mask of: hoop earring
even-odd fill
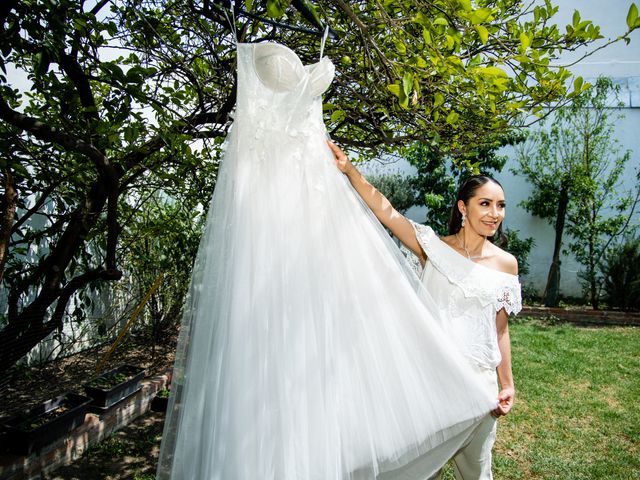
[[[466,216],[464,215],[462,215],[461,224],[461,228],[464,228],[465,226]]]

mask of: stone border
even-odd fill
[[[0,454],[0,480],[40,480],[42,475],[50,473],[62,466],[70,464],[76,460],[91,446],[110,436],[111,434],[127,425],[141,415],[150,410],[151,401],[157,392],[165,387],[170,382],[170,369],[163,374],[145,379],[141,382],[142,386],[138,392],[101,414],[88,413],[83,424],[68,435],[45,447],[38,451],[26,456],[4,453]]]
[[[573,308],[561,308],[530,306],[525,306],[518,316],[545,317],[554,317],[567,322],[583,325],[599,325],[604,326],[608,325],[623,326],[640,326],[640,313],[636,312],[630,312],[606,310],[581,309]]]

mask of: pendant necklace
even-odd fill
[[[459,232],[455,234],[455,235],[458,240],[459,246],[463,249],[466,254],[466,255],[469,260],[482,259],[483,255],[482,254],[478,256],[471,256],[469,251],[466,246],[461,240],[459,236]],[[486,237],[485,237],[480,250],[481,254],[484,246],[484,242],[486,242]]]

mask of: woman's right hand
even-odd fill
[[[349,175],[355,168],[353,164],[349,160],[345,153],[335,144],[331,141],[327,140],[328,145],[334,155],[336,163],[337,168],[343,173]]]

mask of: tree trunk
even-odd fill
[[[560,266],[561,262],[560,257],[562,244],[562,240],[568,204],[568,189],[564,181],[561,184],[561,188],[558,203],[555,226],[555,234],[554,249],[551,266],[549,270],[547,282],[543,296],[544,305],[548,307],[557,307],[559,302],[560,290]]]
[[[594,227],[597,221],[597,213],[594,192],[590,188],[589,194],[586,200],[590,208],[589,215],[588,246],[588,272],[589,292],[590,302],[593,309],[597,310],[599,305],[596,278],[595,247],[596,241]],[[591,155],[592,151],[590,142],[592,129],[586,129],[584,136],[585,152],[584,157],[588,178],[593,178],[593,171]]]
[[[15,188],[14,181],[8,166],[5,175],[5,192],[3,201],[2,217],[0,220],[0,283],[3,279],[4,267],[6,263],[9,243],[13,224],[17,207],[18,194]]]
[[[599,295],[596,275],[596,257],[594,233],[592,230],[589,237],[589,263],[588,267],[590,302],[592,307],[595,311],[599,309]]]

